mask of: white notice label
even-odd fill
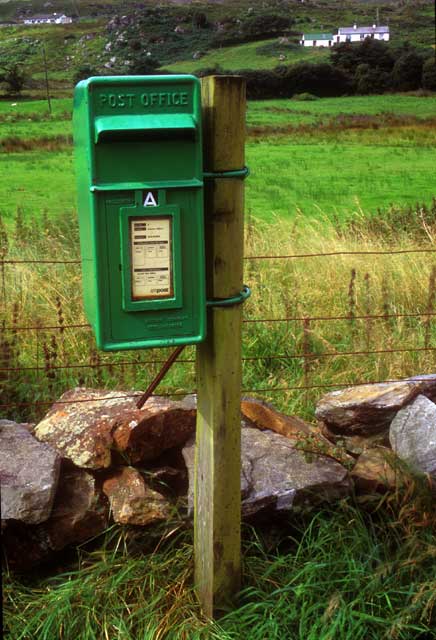
[[[165,298],[173,296],[173,291],[171,261],[172,254],[171,239],[171,217],[157,217],[153,218],[148,216],[141,218],[131,218],[130,223],[132,298],[136,300],[155,298]]]

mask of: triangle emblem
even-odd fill
[[[148,206],[158,206],[158,204],[152,192],[150,191],[149,191],[146,196],[144,200],[143,206],[145,207]]]

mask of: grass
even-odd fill
[[[254,218],[266,220],[279,216],[293,218],[298,210],[310,217],[318,216],[320,211],[346,219],[360,211],[372,214],[391,205],[413,205],[417,201],[429,203],[434,194],[433,169],[436,159],[434,117],[436,98],[400,95],[322,99],[311,102],[280,100],[249,103],[247,119],[248,125],[247,161],[251,169],[251,177],[247,184],[247,209]],[[23,101],[12,107],[10,102],[0,102],[0,147],[5,152],[0,159],[2,170],[10,176],[0,193],[0,207],[6,220],[12,220],[17,207],[22,207],[26,216],[39,216],[45,208],[55,215],[75,205],[75,187],[72,167],[70,99],[53,100],[53,115],[49,117],[45,101]]]
[[[302,215],[291,221],[263,222],[250,217],[246,231],[245,281],[252,287],[253,295],[244,308],[244,393],[258,393],[286,411],[313,419],[313,405],[327,389],[347,384],[394,379],[433,371],[436,326],[430,314],[436,307],[432,254],[341,255],[345,252],[398,250],[418,247],[432,250],[436,234],[436,204],[431,208],[392,210],[390,216],[369,218],[360,212],[347,225],[328,218],[311,219]],[[88,327],[68,329],[68,325],[87,325],[82,308],[79,264],[49,265],[4,265],[4,331],[0,350],[3,367],[11,370],[3,382],[3,396],[9,418],[32,420],[42,416],[51,402],[67,389],[79,385],[143,390],[157,372],[167,352],[152,350],[102,354],[96,352],[92,335]],[[27,222],[21,211],[13,229],[4,234],[4,253],[8,258],[73,260],[79,257],[77,225],[71,214]],[[193,349],[189,347],[160,387],[161,392],[182,395],[195,389]],[[274,260],[256,260],[247,256],[293,256],[328,252],[340,255]],[[55,330],[22,330],[18,327],[60,327]],[[30,390],[33,399],[44,404],[26,405]],[[314,387],[311,391],[297,391],[307,386]],[[305,317],[321,318],[306,323]],[[338,319],[332,321],[322,320],[326,316]],[[380,317],[358,319],[367,315]]]
[[[335,507],[310,514],[294,514],[265,526],[243,527],[243,587],[232,606],[215,622],[205,619],[198,605],[192,587],[193,552],[190,527],[177,519],[162,530],[145,531],[113,528],[100,540],[98,550],[78,550],[78,564],[73,557],[58,575],[35,576],[22,579],[6,574],[4,582],[4,637],[8,640],[46,639],[85,640],[104,638],[167,640],[284,640],[383,640],[430,640],[435,638],[436,610],[436,547],[428,509],[432,499],[428,486],[410,480],[406,487],[384,500],[377,498],[367,504],[345,500]]]
[[[283,48],[284,61],[279,60],[279,54],[263,52],[262,46],[277,43],[277,38],[267,40],[251,42],[229,47],[225,47],[207,52],[200,60],[185,60],[164,66],[173,72],[190,73],[199,69],[218,65],[227,70],[250,69],[270,69],[282,64],[294,64],[298,62],[320,62],[328,61],[329,53],[327,49],[309,49],[301,47],[289,49]]]

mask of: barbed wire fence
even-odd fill
[[[265,353],[250,355],[248,348],[243,358],[244,367],[261,366],[263,374],[257,376],[258,384],[252,384],[252,374],[243,389],[244,395],[278,397],[288,394],[307,396],[309,392],[326,392],[330,390],[370,383],[393,382],[403,378],[381,376],[359,377],[354,365],[358,358],[370,357],[385,358],[393,355],[416,358],[417,354],[429,354],[424,371],[421,363],[415,360],[416,370],[409,370],[410,376],[434,372],[436,345],[432,340],[432,330],[436,314],[435,293],[436,267],[431,265],[426,308],[407,311],[396,311],[385,307],[381,312],[358,313],[355,298],[355,284],[356,270],[352,268],[348,291],[349,301],[347,313],[310,315],[295,313],[282,316],[243,317],[244,335],[253,327],[256,333],[262,326],[269,334],[274,326],[299,326],[299,349],[279,351],[273,349]],[[54,311],[53,321],[46,324],[40,322],[20,324],[16,302],[8,318],[5,314],[0,330],[0,375],[3,391],[0,407],[3,417],[9,416],[26,418],[41,415],[53,404],[59,401],[59,394],[74,385],[107,386],[120,390],[125,383],[126,371],[136,369],[140,373],[128,379],[130,384],[140,376],[143,380],[142,388],[166,360],[166,351],[135,352],[135,355],[98,353],[94,347],[90,324],[83,322],[66,322],[60,301],[55,299],[51,305]],[[314,325],[345,322],[353,334],[358,320],[366,323],[366,329],[375,322],[415,321],[414,345],[380,345],[370,348],[368,339],[365,348],[314,348],[311,339]],[[436,253],[436,247],[412,247],[406,249],[338,251],[273,255],[249,255],[245,257],[248,274],[253,263],[279,262],[345,257],[364,257],[425,254],[431,261]],[[21,259],[9,258],[4,251],[0,261],[1,284],[3,300],[6,304],[6,284],[14,269],[24,265],[32,269],[47,268],[54,271],[60,266],[71,266],[80,278],[80,259]],[[169,387],[163,384],[164,392],[157,390],[157,395],[179,397],[195,393],[194,354],[187,349],[188,355],[180,358],[174,366],[180,371]],[[347,365],[341,364],[343,380],[321,381],[314,375],[314,364],[324,360],[334,361],[346,357]],[[73,331],[75,341],[84,345],[78,349],[87,359],[71,360],[57,343],[56,336],[64,337]],[[19,351],[32,341],[36,341],[36,360],[23,363]],[[298,376],[291,370],[274,377],[269,374],[277,366],[288,366],[293,362],[298,364]],[[135,390],[128,393],[128,397],[137,398],[142,393]],[[57,379],[60,374],[68,374],[61,380]]]

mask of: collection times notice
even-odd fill
[[[171,267],[172,259],[171,236],[171,217],[152,217],[130,219],[130,224],[132,283],[132,299],[137,300],[153,298],[165,298],[173,296],[172,273]]]

